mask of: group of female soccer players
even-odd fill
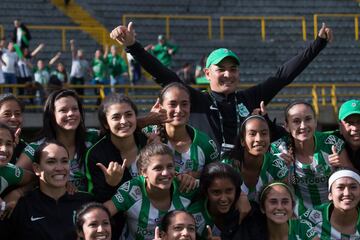
[[[344,150],[344,141],[331,134],[316,131],[316,115],[311,105],[303,102],[292,102],[285,110],[285,128],[289,133],[271,144],[269,126],[263,115],[252,115],[243,121],[239,135],[236,139],[236,148],[220,157],[216,147],[205,133],[189,125],[190,103],[188,89],[181,84],[175,83],[167,86],[161,91],[159,99],[160,108],[166,110],[167,118],[162,125],[150,125],[142,129],[137,128],[137,107],[127,96],[116,94],[107,96],[99,108],[100,131],[85,128],[82,104],[76,93],[71,90],[61,90],[51,93],[44,107],[43,127],[36,141],[24,145],[20,134],[23,120],[23,108],[20,101],[11,94],[3,94],[0,99],[0,169],[2,201],[1,212],[3,218],[22,218],[20,206],[27,208],[20,198],[38,187],[46,195],[59,201],[66,192],[70,193],[77,189],[92,193],[93,198],[85,199],[78,205],[73,228],[81,239],[110,239],[116,235],[128,239],[342,239],[360,239],[358,204],[360,200],[360,176],[353,168]],[[152,133],[159,137],[148,138]],[[40,184],[35,181],[39,177]]]

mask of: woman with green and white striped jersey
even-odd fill
[[[161,141],[167,144],[173,151],[175,158],[175,169],[181,181],[181,188],[186,189],[190,188],[195,179],[200,177],[200,174],[205,165],[217,160],[218,160],[219,156],[215,142],[209,138],[207,134],[189,125],[188,124],[190,113],[190,94],[188,88],[184,85],[180,83],[171,83],[163,88],[159,96],[158,103],[154,106],[166,111],[168,120],[165,124],[156,126],[151,126],[143,130],[150,132],[157,131],[160,135]]]
[[[312,208],[328,201],[327,196],[327,181],[332,171],[339,167],[351,167],[350,161],[344,148],[344,141],[333,135],[316,131],[317,123],[315,111],[311,105],[305,102],[293,102],[288,105],[285,110],[285,128],[290,134],[272,144],[272,150],[286,160],[290,168],[290,181],[294,186],[297,199],[297,205],[295,209],[295,214],[299,217],[307,208]],[[287,152],[281,152],[280,147],[286,145]]]
[[[243,181],[241,188],[242,192],[246,193],[250,201],[258,201],[258,196],[263,186],[275,180],[283,181],[287,181],[288,175],[288,169],[284,160],[268,152],[270,144],[270,132],[268,124],[265,118],[260,115],[251,115],[244,120],[240,128],[240,132],[235,141],[236,142],[235,147],[223,157],[222,162],[230,164],[239,171]]]
[[[145,146],[140,152],[137,159],[137,165],[140,176],[134,178],[120,186],[115,195],[108,201],[104,203],[112,215],[114,215],[119,212],[124,212],[127,218],[125,227],[122,235],[123,239],[153,239],[155,228],[160,222],[161,218],[169,211],[174,210],[182,210],[188,207],[196,191],[184,192],[179,191],[180,184],[178,180],[175,176],[175,164],[172,150],[167,145],[160,143],[154,143]]]
[[[310,222],[303,219],[293,219],[293,209],[295,205],[295,196],[293,192],[292,187],[282,182],[277,182],[275,181],[265,186],[261,192],[259,199],[261,210],[266,216],[264,232],[268,240],[278,240],[276,239],[289,240],[317,240],[319,239]]]
[[[328,197],[331,202],[306,211],[301,217],[301,219],[307,219],[312,225],[320,238],[325,240],[342,239],[360,239],[360,226],[359,207],[358,207],[360,200],[360,177],[359,173],[349,169],[340,169],[331,175],[328,182]]]

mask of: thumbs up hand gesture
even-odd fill
[[[330,154],[328,158],[331,165],[331,166],[336,167],[342,166],[341,163],[341,159],[338,153],[335,145],[332,145],[332,154]]]
[[[332,42],[333,38],[333,34],[331,29],[327,27],[325,23],[322,23],[322,27],[319,31],[318,36],[319,37],[323,39],[325,39],[329,42]]]
[[[118,26],[119,27],[114,28],[110,34],[110,37],[115,40],[121,45],[125,46],[126,47],[130,46],[134,44],[136,40],[135,37],[135,30],[132,22],[130,22],[127,27],[122,25]]]

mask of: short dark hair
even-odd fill
[[[24,105],[16,96],[11,93],[6,93],[4,94],[0,94],[0,108],[2,104],[8,101],[14,101],[18,104],[20,108],[22,113],[24,112]]]
[[[110,221],[111,219],[111,215],[109,211],[103,204],[96,202],[91,202],[83,205],[77,210],[75,220],[76,230],[79,232],[83,231],[83,225],[85,221],[84,216],[85,214],[94,209],[100,209],[104,211],[107,215],[109,218]]]
[[[167,232],[169,227],[171,224],[173,218],[177,215],[181,213],[184,213],[192,218],[195,224],[195,219],[193,215],[183,210],[173,210],[171,211],[166,213],[163,217],[161,221],[160,226],[162,231]]]
[[[46,140],[42,143],[35,149],[34,156],[34,163],[40,164],[41,156],[42,151],[43,153],[44,148],[51,144],[54,144],[64,148],[66,151],[69,158],[69,153],[67,147],[66,149],[65,145],[58,141],[54,139],[50,140]]]
[[[208,189],[211,185],[215,179],[219,178],[224,179],[228,179],[234,184],[236,192],[235,195],[235,199],[234,203],[236,202],[240,195],[241,191],[240,186],[241,188],[242,181],[239,173],[238,173],[229,165],[224,163],[218,162],[214,162],[205,166],[202,173],[200,177],[200,190],[201,196],[207,196],[208,194]]]

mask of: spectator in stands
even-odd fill
[[[209,84],[209,82],[206,77],[205,75],[204,68],[205,70],[206,60],[207,60],[206,56],[202,56],[200,59],[200,61],[196,64],[195,73],[195,83],[198,84]]]
[[[82,49],[76,49],[75,44],[75,40],[71,39],[73,40],[70,40],[70,44],[72,56],[72,63],[70,77],[70,83],[74,85],[80,85],[80,86],[84,85],[85,81],[86,75],[87,74],[91,75],[91,71],[90,66],[88,62],[84,57],[84,53]],[[84,94],[84,89],[82,88],[75,88],[75,91],[81,96],[85,95]]]
[[[150,51],[163,65],[169,68],[173,67],[172,66],[172,56],[177,52],[178,48],[177,46],[172,44],[167,41],[164,35],[159,35],[158,38],[158,42],[155,46],[153,45],[148,45],[145,49]]]
[[[21,96],[25,94],[28,95],[32,95],[34,94],[32,90],[33,80],[33,70],[32,72],[33,66],[31,60],[44,48],[44,44],[39,44],[37,48],[30,52],[29,48],[23,48],[22,53],[17,62],[17,67],[18,69],[17,74],[17,78],[18,84],[23,84],[27,85],[23,88],[19,88],[18,93]]]
[[[0,45],[0,84],[5,84],[5,80],[4,75],[2,68],[2,66],[5,66],[6,64],[3,59],[2,57],[3,53],[3,48],[4,40],[1,40]]]
[[[91,194],[77,192],[71,195],[67,193],[66,186],[70,172],[70,166],[69,153],[66,147],[59,142],[52,140],[43,142],[35,151],[34,156],[33,170],[39,179],[39,187],[20,199],[14,210],[10,220],[10,225],[8,230],[12,239],[16,240],[41,239],[45,240],[58,239],[76,239],[77,234],[74,225],[74,213],[83,204],[91,201]]]
[[[113,86],[120,84],[124,84],[126,83],[126,79],[128,75],[128,70],[127,66],[125,62],[121,56],[117,51],[117,47],[113,44],[110,49],[110,53],[108,55],[108,46],[106,46],[104,57],[106,60],[108,67],[110,79],[110,83],[112,87],[111,90],[112,92],[116,92],[116,88]]]
[[[92,240],[96,239],[107,240],[112,240],[112,231],[110,219],[111,217],[109,212],[107,208],[100,203],[92,202],[84,205],[77,211],[76,218],[76,227],[79,239],[86,240]]]
[[[127,53],[126,52],[127,62],[128,60],[129,76],[129,80],[131,85],[136,85],[141,79],[142,78],[141,65],[133,58],[131,54]],[[134,29],[134,34],[136,37],[136,33]]]
[[[253,87],[239,92],[237,88],[239,81],[239,60],[236,54],[230,50],[222,48],[215,50],[208,56],[206,64],[205,74],[210,83],[210,91],[206,92],[202,92],[189,87],[191,95],[191,109],[190,124],[207,133],[211,138],[215,140],[219,149],[233,147],[235,136],[239,133],[239,129],[243,120],[251,114],[253,110],[259,106],[261,101],[264,101],[267,105],[277,93],[284,87],[292,82],[311,62],[320,52],[332,38],[332,31],[328,28],[324,24],[320,30],[317,39],[307,48],[302,52],[289,60],[285,64],[281,66],[276,74],[265,81]],[[181,82],[178,76],[172,71],[167,68],[151,55],[147,53],[144,49],[136,40],[133,33],[134,30],[132,22],[127,26],[119,26],[112,31],[111,37],[126,47],[128,52],[132,54],[137,61],[152,75],[155,77],[155,81],[163,86],[173,82]]]
[[[327,191],[327,181],[332,172],[337,169],[343,167],[352,167],[351,161],[349,160],[348,155],[344,147],[344,141],[332,134],[316,131],[317,125],[317,121],[315,111],[311,104],[299,101],[289,103],[285,110],[285,127],[289,134],[278,140],[272,144],[272,151],[277,154],[287,162],[289,169],[290,181],[294,186],[297,199],[297,203],[294,211],[297,216],[303,214],[305,210],[328,202]]]
[[[20,49],[29,48],[30,40],[31,40],[31,36],[30,32],[26,26],[18,19],[14,20],[14,27],[12,35],[12,42],[20,47]]]
[[[129,80],[131,85],[135,85],[139,83],[140,82],[142,77],[141,66],[132,56],[131,54],[127,53],[126,55],[127,57],[129,69]]]
[[[7,47],[8,48],[3,50],[2,58],[3,62],[2,69],[6,84],[16,84],[17,82],[16,73],[16,69],[17,65],[18,57],[17,53],[15,51],[14,44],[11,42],[9,42]]]
[[[360,171],[360,101],[355,99],[351,99],[342,104],[340,108],[338,117],[339,121],[339,130],[332,132],[337,136],[342,138],[345,142],[345,148],[347,152],[352,163],[357,170]]]
[[[35,141],[29,144],[21,155],[17,163],[18,166],[31,170],[31,166],[34,159],[34,153],[40,144],[48,140],[56,140],[64,144],[67,148],[69,152],[70,166],[70,177],[69,181],[78,189],[83,191],[87,191],[87,183],[85,173],[84,159],[87,149],[97,142],[99,134],[97,130],[93,129],[85,129],[84,114],[81,101],[78,95],[73,90],[63,89],[51,93],[45,102],[43,118],[43,127],[37,135]]]
[[[95,52],[94,58],[91,63],[92,69],[92,77],[93,75],[92,83],[96,85],[105,85],[109,84],[109,82],[107,76],[107,70],[108,72],[107,65],[105,55],[104,55],[102,50],[98,48]],[[99,88],[95,88],[95,95],[98,95],[97,105],[101,104],[100,90]],[[104,92],[106,96],[108,93],[108,88],[104,88]]]
[[[193,69],[191,64],[187,62],[187,64],[186,62],[178,72],[177,70],[177,74],[184,84],[190,85],[191,84],[195,84],[195,78]]]
[[[68,74],[66,70],[65,66],[63,62],[58,62],[55,69],[51,72],[51,76],[56,76],[56,77],[61,83],[63,85],[68,83]]]

